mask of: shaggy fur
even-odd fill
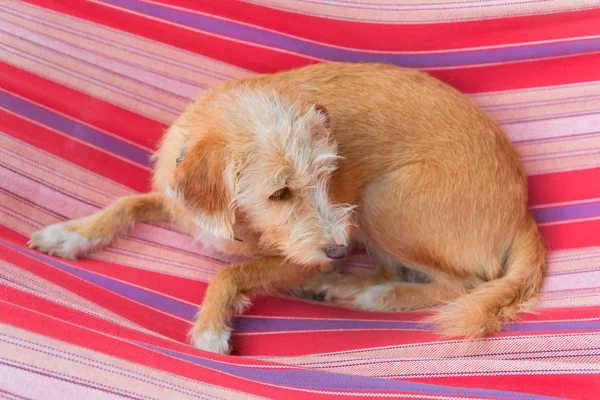
[[[499,332],[502,323],[515,317],[518,311],[538,295],[545,267],[546,251],[536,225],[527,208],[526,181],[515,150],[500,128],[464,95],[422,72],[385,65],[328,63],[276,74],[259,76],[223,83],[190,106],[167,132],[156,155],[153,193],[125,198],[95,216],[51,226],[33,234],[30,246],[57,256],[75,258],[107,244],[115,234],[136,222],[152,220],[173,220],[185,231],[198,236],[203,230],[227,239],[230,251],[259,256],[252,261],[222,269],[210,285],[189,339],[199,348],[228,354],[231,312],[248,307],[248,297],[275,288],[304,287],[331,297],[354,297],[355,306],[384,312],[442,305],[434,320],[442,334],[471,337]],[[362,242],[384,269],[400,265],[425,271],[430,278],[425,284],[403,283],[385,269],[371,277],[348,277],[334,272],[322,274],[334,260],[344,256],[352,242]]]

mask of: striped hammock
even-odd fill
[[[258,398],[299,399],[339,398],[498,399],[600,399],[600,130],[600,0],[114,0],[0,0],[0,399],[235,399]],[[142,225],[107,249],[80,261],[60,260],[26,248],[27,236],[45,225],[94,213],[122,196],[149,190],[150,156],[160,136],[186,105],[209,87],[227,79],[291,68],[327,60],[390,63],[422,69],[466,93],[502,125],[519,150],[529,181],[531,206],[551,249],[540,314],[525,316],[492,338],[468,343],[438,338],[422,320],[426,312],[372,313],[276,296],[258,298],[249,313],[235,318],[234,357],[210,354],[186,345],[185,336],[209,281],[230,260],[208,242],[198,243],[165,225]],[[364,254],[350,259],[347,270],[366,274],[371,267]]]

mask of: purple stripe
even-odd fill
[[[432,351],[430,357],[419,357],[418,361],[437,361],[442,362],[446,360],[458,360],[466,358],[471,359],[475,356],[483,356],[489,359],[497,359],[497,357],[503,357],[503,359],[512,359],[527,360],[546,359],[557,356],[560,352],[562,354],[576,351],[585,352],[585,356],[600,355],[596,349],[582,348],[571,348],[548,350],[535,350],[529,351],[520,349],[516,351],[501,352],[489,352],[484,355],[476,353],[465,353],[458,355],[437,357]],[[401,358],[345,358],[340,360],[318,361],[310,361],[294,364],[294,365],[303,367],[312,368],[352,367],[370,365],[376,367],[379,365],[391,362],[400,363],[412,363],[416,359],[403,357]],[[402,377],[431,375],[427,372],[421,373],[402,373]],[[422,343],[428,346],[433,343]],[[512,336],[505,339],[514,339]],[[417,347],[414,343],[411,347]],[[438,345],[434,341],[433,345]],[[465,374],[464,370],[460,372]],[[452,374],[452,372],[447,373]]]
[[[197,308],[188,304],[127,284],[105,277],[68,265],[56,258],[43,255],[38,252],[24,249],[7,242],[0,240],[0,243],[19,252],[58,269],[76,276],[88,282],[95,284],[108,290],[143,304],[154,308],[186,319],[191,321],[197,312]],[[158,279],[160,279],[160,274],[156,273]]]
[[[589,203],[573,205],[535,209],[532,211],[538,223],[544,223],[567,220],[595,217],[600,216],[600,202],[592,202],[594,203]]]
[[[50,127],[76,138],[145,166],[150,166],[150,153],[144,150],[125,142],[119,140],[87,126],[57,114],[4,92],[0,92],[0,105],[11,111]],[[80,105],[85,108],[85,103]]]
[[[380,54],[335,48],[325,45],[313,43],[229,21],[220,20],[200,15],[188,13],[151,4],[139,2],[135,0],[103,0],[104,2],[155,17],[208,32],[290,51],[310,56],[333,61],[389,63],[406,67],[423,68],[502,62],[579,54],[600,50],[600,39],[584,40],[506,48],[471,51],[455,51],[446,53],[426,54]],[[349,31],[341,34],[352,34],[350,26]]]
[[[278,369],[240,366],[230,363],[224,363],[145,344],[137,342],[139,345],[176,358],[185,360],[199,365],[242,377],[285,387],[296,387],[317,390],[328,390],[382,392],[465,396],[506,399],[557,399],[552,397],[506,391],[471,388],[454,387],[398,380],[385,379],[305,369]]]
[[[417,330],[428,331],[433,329],[433,325],[419,322],[389,321],[321,320],[276,318],[278,319],[266,318],[237,318],[234,322],[234,330],[242,332],[283,331],[319,330],[362,329],[367,330],[371,329],[410,330]],[[593,331],[600,330],[600,321],[566,321],[549,323],[544,322],[530,323],[510,323],[504,325],[503,331],[508,332],[541,332],[581,330],[582,331]]]
[[[305,319],[294,319],[282,317],[277,319],[269,318],[242,317],[234,320],[234,330],[242,332],[279,331],[326,330],[367,329],[414,330],[429,331],[433,329],[433,325],[425,323],[401,321],[393,321],[337,320]]]

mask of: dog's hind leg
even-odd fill
[[[165,199],[161,193],[152,192],[146,194],[129,196],[121,198],[108,207],[90,216],[48,226],[32,234],[31,238],[28,243],[29,247],[34,248],[53,256],[70,259],[76,259],[94,250],[107,246],[114,236],[139,222],[150,221],[166,221],[170,219],[170,215],[165,203]]]
[[[461,286],[444,284],[435,282],[427,284],[418,284],[402,282],[380,284],[368,287],[355,296],[352,304],[357,308],[373,311],[395,312],[396,311],[407,311],[416,309],[434,307],[442,304],[457,297],[461,294]]]
[[[324,300],[329,301],[335,298],[353,298],[357,295],[370,287],[375,285],[395,282],[399,282],[402,278],[398,274],[389,267],[383,265],[378,267],[376,271],[367,275],[352,275],[340,273],[335,269],[324,274],[320,274],[310,281],[299,290],[293,290],[292,293],[300,293],[300,297],[314,298],[317,297],[324,297]]]

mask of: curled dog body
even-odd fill
[[[189,339],[199,348],[228,354],[231,311],[246,309],[250,297],[274,288],[310,287],[331,297],[350,296],[358,308],[391,311],[442,305],[434,320],[442,334],[470,337],[495,333],[538,295],[545,267],[546,252],[539,231],[527,208],[527,186],[516,151],[499,126],[464,95],[424,73],[387,65],[328,63],[270,75],[266,74],[223,83],[190,105],[166,133],[155,156],[154,192],[123,199],[96,215],[48,227],[32,235],[31,246],[58,256],[77,257],[108,244],[114,235],[137,221],[170,220],[194,236],[206,231],[229,241],[229,250],[254,257],[251,261],[222,269],[210,285]],[[333,273],[323,274],[335,260],[343,258],[357,239],[366,244],[378,260],[422,270],[431,278],[424,284],[407,284],[386,273],[362,279]]]

